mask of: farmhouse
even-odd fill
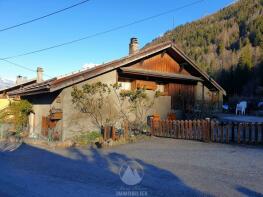
[[[139,50],[138,40],[132,37],[129,47],[129,55],[123,58],[110,62],[72,74],[66,76],[53,78],[49,80],[44,81],[42,77],[42,69],[38,68],[37,80],[35,83],[6,91],[4,93],[10,97],[18,96],[22,99],[26,99],[32,103],[34,111],[30,116],[30,134],[47,135],[49,129],[54,129],[61,132],[61,138],[64,140],[71,137],[81,131],[92,131],[94,127],[88,117],[75,109],[72,103],[71,93],[74,86],[81,87],[87,83],[101,82],[108,84],[120,83],[122,89],[129,90],[142,87],[146,88],[148,93],[158,90],[161,92],[161,96],[157,98],[155,107],[151,113],[158,113],[162,118],[166,118],[168,113],[173,112],[180,118],[180,112],[194,113],[193,109],[198,105],[203,105],[206,103],[213,103],[214,107],[219,109],[222,104],[223,97],[226,93],[223,88],[201,69],[172,42],[168,42],[156,45],[145,49]]]

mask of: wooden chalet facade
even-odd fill
[[[175,45],[173,42],[168,42],[157,45],[141,50],[137,49],[138,44],[136,39],[132,38],[130,45],[130,52],[129,56],[107,63],[70,75],[63,77],[54,78],[47,81],[39,82],[17,90],[6,92],[11,96],[19,96],[30,101],[34,107],[34,113],[31,118],[31,132],[41,135],[46,135],[48,129],[54,129],[61,133],[63,140],[71,137],[81,131],[90,131],[94,129],[91,121],[87,120],[87,117],[82,114],[75,109],[71,101],[71,94],[73,85],[80,87],[85,84],[100,81],[104,83],[113,84],[117,82],[122,84],[122,89],[127,90],[144,87],[150,93],[154,90],[159,90],[162,96],[158,98],[157,105],[155,112],[160,114],[164,118],[172,111],[180,110],[191,113],[197,103],[213,102],[215,107],[220,108],[223,101],[224,89],[202,70],[179,49]]]

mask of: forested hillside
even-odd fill
[[[263,53],[263,0],[240,0],[235,3],[225,8],[214,14],[205,17],[199,20],[179,26],[172,30],[167,32],[161,37],[155,39],[144,47],[147,47],[153,44],[169,40],[174,40],[179,48],[180,48],[200,66],[205,69],[208,73],[215,77],[218,82],[225,88],[230,95],[243,95],[247,96],[256,95],[263,95],[263,71],[262,67]]]

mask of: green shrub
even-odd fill
[[[6,123],[13,124],[14,126],[15,132],[18,133],[22,132],[28,125],[28,116],[33,110],[32,104],[30,103],[26,100],[19,100],[21,101],[17,101],[11,102],[11,103],[8,107],[1,111],[0,112],[0,123]]]
[[[86,145],[91,144],[99,140],[99,138],[103,137],[102,136],[99,132],[95,131],[90,131],[92,132],[84,132],[79,135],[75,137],[74,141],[78,144],[82,146]]]

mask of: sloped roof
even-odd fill
[[[22,83],[13,85],[13,86],[6,88],[0,90],[0,94],[4,93],[5,92],[9,92],[23,87],[28,86],[32,84],[35,84],[37,80],[35,79],[30,79],[32,80],[28,80]]]
[[[165,42],[160,44],[152,46],[148,48],[143,49],[134,54],[103,64],[99,65],[95,67],[78,72],[64,77],[56,78],[40,83],[34,84],[18,90],[9,92],[10,95],[30,95],[43,93],[48,92],[54,92],[81,82],[116,69],[122,67],[127,66],[142,59],[164,51],[168,52],[173,56],[180,59],[179,65],[181,63],[186,65],[189,69],[192,69],[192,73],[193,77],[197,77],[201,79],[213,89],[213,88],[220,91],[225,95],[226,93],[224,89],[206,73],[200,68],[188,57],[178,48],[176,46],[173,42]]]
[[[136,68],[124,67],[120,69],[124,72],[122,73],[134,74],[146,76],[153,77],[163,78],[172,79],[176,79],[186,81],[204,81],[201,78],[190,75],[187,75],[175,73],[164,72],[149,70]]]

